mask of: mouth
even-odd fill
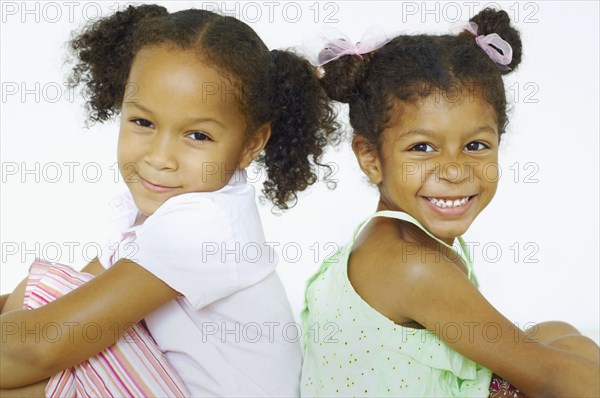
[[[475,197],[475,194],[470,196],[458,197],[423,197],[430,203],[439,208],[456,208],[464,206],[468,204],[471,199]]]
[[[443,217],[459,217],[465,214],[469,210],[477,195],[472,195],[468,196],[440,197],[423,197],[429,208],[436,214]]]
[[[157,184],[151,182],[145,179],[138,175],[143,186],[150,191],[158,193],[170,192],[180,187],[174,186],[169,186]]]

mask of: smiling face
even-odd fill
[[[450,244],[467,230],[475,218],[489,203],[495,194],[498,178],[498,150],[499,138],[495,112],[492,106],[478,95],[459,101],[450,102],[435,94],[414,103],[401,103],[397,101],[393,104],[391,125],[382,132],[380,150],[376,150],[367,144],[362,136],[356,136],[353,146],[362,169],[379,188],[380,196],[379,210],[392,210],[406,212],[415,218],[428,230],[437,237]]]
[[[246,167],[263,148],[270,134],[269,126],[262,126],[257,133],[249,137],[245,135],[246,121],[237,104],[232,86],[211,67],[201,62],[194,52],[166,46],[152,46],[141,49],[136,56],[131,68],[122,106],[118,151],[119,169],[138,207],[143,214],[149,216],[169,198],[183,193],[216,191],[226,185],[237,168]]]

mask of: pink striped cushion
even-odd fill
[[[46,397],[180,397],[189,396],[188,390],[143,325],[137,324],[129,328],[116,343],[89,359],[52,377],[46,387]],[[92,279],[93,275],[76,271],[71,267],[59,264],[53,264],[37,258],[30,267],[23,305],[26,310],[41,307]]]

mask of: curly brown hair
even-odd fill
[[[507,104],[502,75],[515,69],[521,60],[522,46],[518,31],[511,27],[508,14],[504,11],[486,8],[470,20],[478,24],[478,35],[497,34],[511,45],[513,53],[510,70],[501,70],[481,49],[470,32],[464,31],[457,35],[399,35],[378,50],[362,56],[352,55],[344,56],[323,66],[325,74],[321,82],[331,100],[349,103],[350,122],[355,134],[364,135],[378,150],[381,144],[381,134],[391,121],[390,111],[394,99],[413,103],[438,91],[455,100],[459,100],[462,89],[469,91],[477,90],[495,108],[500,135],[504,134],[508,120],[506,108]]]
[[[237,19],[197,8],[171,13],[160,5],[142,5],[137,7],[130,6],[124,10],[93,22],[71,41],[69,46],[76,60],[69,80],[72,86],[83,85],[90,120],[94,122],[106,121],[119,113],[130,69],[134,58],[140,49],[146,46],[167,43],[193,51],[227,78],[241,95],[236,96],[241,110],[246,118],[248,135],[264,123],[271,123],[272,135],[263,152],[257,160],[267,171],[263,192],[279,209],[289,209],[297,200],[297,193],[317,181],[317,168],[324,167],[328,176],[330,167],[320,162],[324,147],[330,142],[336,142],[339,137],[334,109],[308,62],[292,52],[269,50],[253,29]]]

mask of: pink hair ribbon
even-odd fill
[[[346,36],[333,27],[327,27],[327,34],[319,34],[316,38],[308,39],[303,42],[304,55],[311,64],[318,67],[337,59],[345,55],[356,55],[361,56],[376,50],[380,48],[390,41],[391,41],[381,29],[372,27],[367,30],[359,42],[355,44]]]
[[[509,43],[502,39],[498,34],[494,33],[486,35],[477,35],[478,25],[474,22],[469,22],[465,28],[467,30],[475,36],[475,40],[479,47],[489,56],[491,60],[495,62],[499,69],[504,70],[512,70],[508,66],[512,60],[513,51]]]

